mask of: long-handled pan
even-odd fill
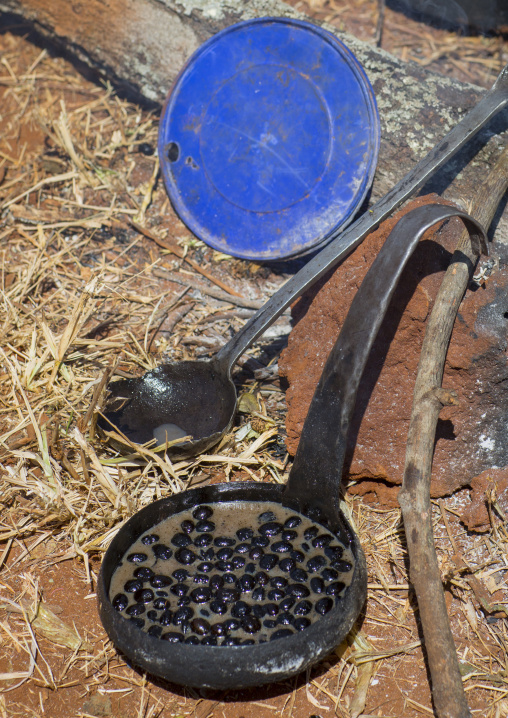
[[[120,650],[142,669],[177,683],[225,689],[244,687],[285,679],[322,658],[347,635],[362,608],[366,594],[366,565],[359,541],[340,509],[339,495],[346,441],[360,379],[373,343],[402,270],[424,231],[437,221],[456,215],[462,218],[475,241],[486,247],[485,236],[480,226],[463,212],[438,204],[415,209],[399,221],[368,272],[352,304],[337,341],[330,353],[309,410],[287,486],[249,482],[221,484],[187,491],[156,502],[135,514],[118,532],[107,551],[100,572],[98,588],[100,616],[111,639]]]

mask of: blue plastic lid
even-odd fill
[[[374,175],[379,145],[379,120],[373,90],[361,66],[349,50],[332,34],[307,22],[283,18],[264,18],[235,24],[206,41],[189,60],[172,89],[160,119],[159,152],[166,189],[178,214],[196,236],[221,252],[248,259],[273,260],[297,256],[318,248],[334,230],[347,225],[364,199]]]

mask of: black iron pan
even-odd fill
[[[135,514],[119,531],[105,554],[98,583],[100,617],[112,641],[133,663],[152,674],[185,685],[223,689],[247,687],[286,679],[321,659],[343,640],[361,611],[366,597],[366,564],[359,541],[339,507],[339,493],[347,435],[359,383],[369,352],[402,271],[423,232],[436,222],[454,215],[461,216],[474,239],[486,247],[484,230],[464,212],[440,205],[427,205],[410,212],[398,222],[366,276],[354,300],[337,341],[330,353],[309,410],[287,486],[249,482],[221,484],[187,491],[156,502]],[[242,516],[238,526],[234,526],[235,516]]]

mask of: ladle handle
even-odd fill
[[[300,506],[302,511],[311,506],[320,509],[323,514],[333,519],[339,507],[339,492],[348,433],[359,384],[371,349],[403,269],[425,231],[437,222],[455,216],[462,218],[473,240],[479,243],[478,249],[488,253],[486,234],[480,224],[469,215],[453,207],[435,204],[418,207],[401,218],[388,237],[365,277],[352,303],[337,340],[329,355],[310,406],[284,496],[284,500]]]
[[[345,230],[338,230],[331,234],[331,241],[277,292],[268,301],[216,355],[215,359],[229,371],[243,353],[275,320],[290,304],[364,240],[363,239],[408,198],[419,190],[437,170],[474,136],[495,114],[508,104],[508,65],[506,65],[491,88],[471,111],[453,128],[445,136],[410,172],[368,211]]]

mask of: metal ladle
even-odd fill
[[[374,261],[354,299],[339,336],[327,360],[304,425],[297,454],[286,486],[255,482],[233,482],[189,490],[158,501],[140,510],[118,531],[104,557],[97,585],[101,620],[114,644],[140,668],[170,681],[186,685],[224,689],[247,687],[286,679],[320,660],[346,637],[365,602],[367,583],[365,562],[360,542],[340,509],[339,496],[348,431],[360,381],[371,348],[402,271],[423,233],[436,222],[452,216],[462,217],[472,237],[485,251],[487,239],[479,224],[463,212],[443,205],[426,205],[406,214],[397,224]],[[220,532],[212,525],[205,529],[184,518],[193,510],[220,513],[222,503],[233,516],[238,512],[249,517],[251,548],[262,529],[255,525],[260,505],[291,519],[296,511],[322,532],[329,532],[349,556],[348,583],[335,590],[326,615],[319,615],[316,600],[330,592],[323,585],[315,589],[311,576],[324,575],[324,558],[318,567],[315,562],[319,544],[303,545],[297,568],[306,578],[294,578],[294,569],[281,568],[294,580],[307,581],[309,588],[303,587],[303,593],[315,601],[308,614],[316,619],[300,630],[295,621],[280,635],[255,643],[210,645],[193,635],[194,644],[187,640],[189,633],[176,618],[178,596],[195,593],[196,580],[209,582],[207,599],[198,599],[187,620],[200,613],[208,618],[204,632],[208,638],[223,620],[212,607],[214,574],[225,570],[220,553]],[[162,553],[151,548],[159,538],[161,522],[168,520],[187,531],[187,551],[191,550],[193,559],[177,559],[189,569],[183,579],[191,585],[179,593],[163,592],[167,610],[173,612],[167,621],[143,604],[155,605],[153,572],[169,586],[176,580],[168,564],[180,543],[168,538]],[[127,595],[112,595],[111,586],[116,569],[126,567],[145,582],[137,590],[125,584],[125,591],[141,591],[133,596],[140,611],[130,612]],[[241,580],[258,575],[244,564],[245,573],[236,579],[237,594],[242,590],[243,604],[257,606],[265,600],[253,598],[254,580],[247,588]],[[274,564],[266,570],[264,586],[277,569],[276,544],[267,541],[264,558],[271,555]],[[144,631],[145,619],[153,623],[157,636]],[[203,530],[209,531],[206,549],[199,548]],[[230,559],[241,552],[238,543],[230,551]],[[286,596],[292,595],[292,586],[285,580]],[[138,541],[146,554],[135,553]],[[287,546],[280,555],[289,556]],[[242,553],[251,549],[244,543]],[[126,599],[121,607],[118,598]],[[206,558],[208,565],[198,564]]]
[[[130,441],[140,444],[155,440],[158,445],[189,435],[193,438],[170,448],[169,452],[182,456],[190,456],[204,451],[219,441],[222,435],[231,428],[236,406],[236,390],[231,378],[232,367],[245,350],[261,335],[290,304],[349,253],[374,229],[408,198],[422,187],[436,171],[462,147],[498,112],[508,104],[508,64],[501,72],[493,86],[478,103],[397,185],[347,229],[341,232],[265,303],[235,336],[209,360],[187,361],[162,365],[139,378],[116,381],[109,384],[110,395],[105,412],[106,419],[100,418],[99,425],[107,431],[116,426]]]

